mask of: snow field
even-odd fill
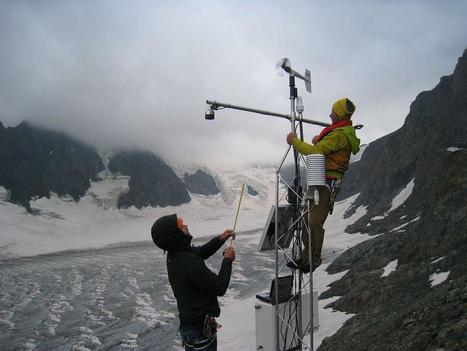
[[[128,177],[109,177],[101,181],[92,183],[91,187],[85,196],[76,202],[69,198],[51,195],[50,199],[42,198],[31,201],[31,207],[37,210],[41,215],[35,216],[27,214],[24,208],[4,201],[0,201],[0,220],[2,224],[0,231],[0,254],[4,257],[30,256],[74,249],[96,248],[123,242],[151,241],[150,229],[154,221],[161,216],[176,213],[184,219],[193,235],[197,237],[208,236],[222,232],[233,226],[242,183],[252,185],[258,192],[257,197],[244,193],[236,230],[241,231],[263,227],[268,208],[274,203],[274,182],[263,181],[272,178],[273,168],[254,168],[250,170],[224,171],[217,174],[223,195],[205,196],[191,194],[193,200],[187,205],[137,209],[133,207],[126,209],[116,209],[117,196],[128,189]],[[6,199],[7,191],[0,186],[0,196]]]
[[[448,277],[450,272],[449,271],[447,272],[441,272],[430,275],[429,279],[432,287],[436,286],[444,282]]]
[[[243,244],[256,247],[271,206],[275,200],[274,168],[256,168],[247,170],[220,170],[215,174],[221,194],[213,196],[192,195],[191,203],[175,207],[135,209],[137,208],[117,209],[115,205],[119,195],[128,188],[128,178],[123,177],[115,178],[109,177],[92,185],[87,194],[78,202],[52,195],[50,199],[42,198],[31,202],[32,207],[41,212],[40,216],[27,215],[23,208],[0,200],[0,218],[2,225],[0,232],[0,255],[5,257],[34,255],[66,250],[100,247],[123,242],[150,241],[150,226],[159,216],[175,213],[183,217],[195,237],[211,236],[232,227],[242,184],[248,184],[258,191],[258,196],[244,195],[237,225],[237,233],[255,230],[256,234],[243,237],[239,234],[236,240],[243,240]],[[254,350],[255,341],[254,318],[255,294],[264,290],[252,292],[250,296],[239,297],[237,289],[231,288],[225,297],[220,299],[222,311],[219,321],[224,326],[219,332],[219,348],[226,350]],[[366,207],[359,207],[354,215],[346,219],[342,218],[345,212],[359,194],[335,204],[334,214],[327,219],[324,248],[340,252],[371,238],[367,235],[344,233],[344,228],[366,214]],[[153,327],[168,318],[176,322],[177,316],[161,310],[155,311],[150,294],[140,291],[136,276],[132,276],[119,294],[125,299],[136,298],[136,310],[134,318]],[[318,347],[324,338],[335,333],[351,315],[323,308],[336,298],[319,301],[319,330],[314,333],[314,350]],[[88,317],[98,325],[116,317],[106,311],[102,295],[110,278],[101,272],[102,279],[98,282],[91,298],[93,307],[87,311]],[[62,314],[74,307],[58,296],[51,303],[48,326],[52,334]],[[319,267],[313,275],[315,289],[322,293],[331,282],[341,278],[346,272],[330,275],[325,270],[329,263]],[[95,336],[90,328],[83,328],[73,350],[83,350],[100,345],[101,341]],[[257,253],[258,269],[274,275],[274,261],[269,255]],[[392,201],[391,210],[398,207],[411,195],[414,179]],[[128,333],[119,346],[123,349],[138,349],[138,334]],[[71,295],[79,296],[83,290],[83,277],[77,272],[73,272]],[[237,284],[248,284],[248,279],[234,263],[231,282]],[[0,324],[13,326],[11,322],[12,311],[0,311]],[[164,294],[161,298],[173,307],[176,303],[174,297]],[[24,348],[33,350],[35,340],[29,339]],[[446,275],[433,275],[432,280],[435,285]],[[7,199],[8,193],[0,187],[0,199]],[[263,285],[268,286],[271,281],[265,281]],[[386,268],[389,275],[392,266]],[[216,272],[219,267],[212,267]]]
[[[389,276],[389,274],[397,270],[398,259],[397,259],[390,262],[384,267],[384,271],[380,277],[385,277]]]

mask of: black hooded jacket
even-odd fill
[[[177,215],[173,214],[159,218],[152,227],[151,232],[154,243],[160,248],[168,252],[167,257],[167,267],[169,280],[176,299],[179,312],[180,323],[184,326],[202,326],[206,314],[218,317],[220,312],[217,296],[224,296],[230,281],[232,263],[230,259],[224,258],[218,275],[208,269],[204,261],[216,252],[225,243],[217,236],[198,248],[191,245],[192,237],[184,234],[176,225]]]

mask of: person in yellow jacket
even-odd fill
[[[323,225],[328,215],[332,210],[333,202],[341,183],[344,174],[348,167],[351,154],[356,154],[360,148],[360,140],[356,137],[355,129],[352,125],[351,117],[355,111],[356,107],[351,100],[347,98],[337,100],[333,105],[330,116],[332,123],[330,126],[323,129],[320,134],[315,136],[312,140],[312,145],[301,140],[293,133],[288,134],[286,140],[288,144],[293,146],[295,150],[304,155],[315,154],[321,154],[325,155],[326,180],[328,186],[319,187],[319,196],[320,200],[318,205],[313,204],[308,217],[308,222],[311,231],[312,249],[312,266],[313,272],[321,263],[321,253],[324,237],[324,230]],[[305,272],[309,272],[309,254],[308,235],[303,235],[304,250],[302,251],[301,258],[296,263],[290,262],[289,267],[298,268]]]

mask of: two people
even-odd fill
[[[201,351],[217,351],[217,336],[216,331],[219,326],[215,320],[220,314],[220,309],[217,297],[225,294],[230,282],[232,263],[235,259],[235,252],[233,247],[226,248],[219,273],[215,274],[206,265],[204,261],[218,251],[230,237],[235,237],[235,233],[228,229],[201,246],[191,246],[192,237],[183,219],[174,214],[160,217],[153,225],[151,229],[152,239],[157,246],[167,252],[167,268],[169,281],[176,299],[179,313],[180,325],[179,329],[186,351],[196,350]]]
[[[175,213],[158,219],[151,228],[151,233],[154,243],[160,248],[167,252],[167,268],[170,283],[177,302],[179,312],[180,326],[179,330],[185,345],[185,350],[217,351],[217,324],[215,320],[221,313],[217,298],[225,294],[230,282],[232,263],[235,259],[235,250],[231,247],[226,248],[219,273],[215,274],[206,265],[204,261],[218,251],[228,238],[236,236],[232,230],[225,230],[223,234],[215,237],[202,246],[196,247],[191,245],[192,237],[186,224]],[[359,150],[360,141],[357,137],[350,118],[356,109],[351,100],[345,98],[337,101],[333,104],[330,116],[332,124],[314,137],[311,144],[302,141],[293,133],[287,134],[286,142],[300,153],[305,155],[317,153],[325,155],[326,180],[328,185],[319,189],[320,202],[309,211],[308,222],[311,232],[312,250],[312,269],[315,270],[321,263],[321,253],[324,237],[324,222],[332,209],[333,199],[336,195],[345,172],[348,167],[351,154],[356,154]],[[299,262],[294,263],[295,267],[307,272],[310,268],[308,235],[303,235],[304,247]]]
[[[308,224],[311,233],[312,249],[312,270],[314,271],[321,263],[321,253],[325,231],[323,227],[328,215],[332,210],[333,203],[341,184],[345,172],[348,168],[351,154],[356,154],[360,149],[360,140],[356,137],[355,129],[352,125],[351,118],[356,109],[354,104],[349,98],[341,98],[332,105],[330,116],[332,123],[330,126],[323,129],[320,134],[315,136],[312,140],[312,145],[301,140],[293,133],[289,133],[286,138],[286,142],[302,155],[317,154],[321,154],[325,155],[325,160],[326,178],[327,186],[320,187],[319,192],[320,201],[318,205],[313,204],[308,216]],[[309,255],[309,246],[307,232],[302,237],[304,248],[299,259],[295,262],[290,262],[288,265],[293,268],[298,268],[307,274],[309,271],[310,263],[308,259]]]

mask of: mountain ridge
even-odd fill
[[[33,212],[28,202],[35,197],[49,197],[51,192],[61,195],[69,195],[76,201],[85,194],[90,185],[90,181],[98,180],[97,173],[103,169],[102,162],[94,149],[64,134],[35,127],[26,122],[22,122],[16,127],[0,128],[0,186],[4,186],[10,193],[9,201],[24,206],[29,212]]]
[[[126,193],[122,193],[118,201],[118,208],[134,207],[141,208],[147,206],[174,206],[189,202],[191,198],[188,192],[189,188],[205,192],[206,185],[209,194],[218,192],[214,178],[205,172],[199,177],[180,178],[166,162],[152,152],[143,150],[115,150],[103,160],[95,147],[83,143],[64,133],[46,129],[23,122],[16,126],[6,128],[0,121],[0,183],[9,193],[7,201],[23,206],[30,213],[37,214],[30,205],[30,201],[36,198],[45,197],[49,198],[52,193],[62,196],[71,196],[74,201],[79,201],[89,189],[92,181],[101,181],[99,174],[105,170],[118,174],[130,175],[129,189]]]

